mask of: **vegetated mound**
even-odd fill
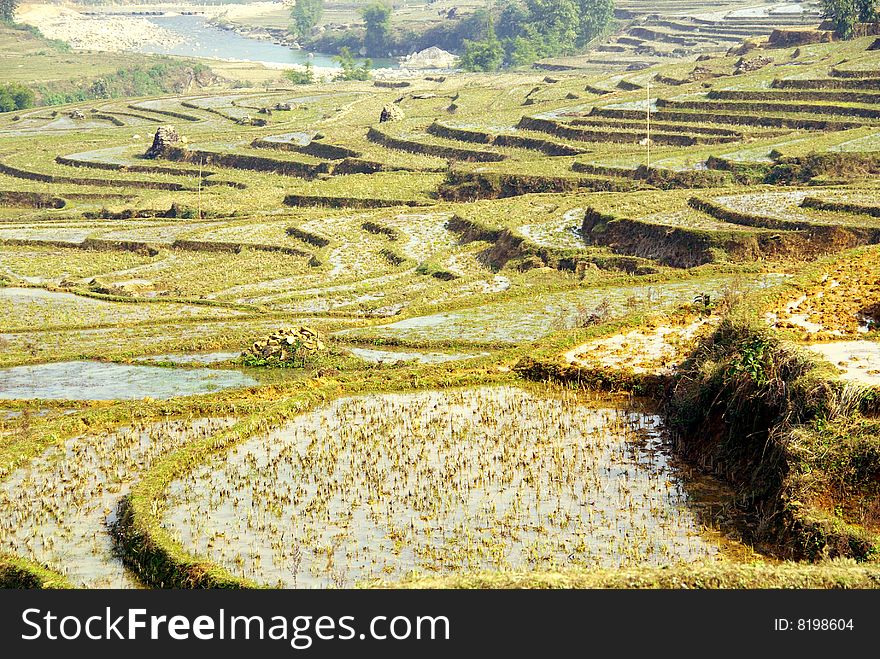
[[[816,560],[829,557],[871,558],[877,553],[880,519],[880,422],[861,415],[871,411],[876,394],[870,390],[848,387],[834,379],[832,372],[806,353],[779,339],[772,331],[739,309],[699,346],[682,367],[670,389],[664,412],[679,454],[730,481],[749,520],[753,540],[787,558]]]
[[[317,331],[304,325],[296,328],[283,328],[263,339],[256,341],[244,355],[244,360],[247,365],[255,366],[304,367],[306,363],[307,358],[325,350],[325,344]]]

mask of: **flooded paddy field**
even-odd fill
[[[148,398],[162,399],[211,393],[230,388],[243,388],[257,385],[258,381],[238,371],[210,369],[174,369],[137,365],[132,366],[100,362],[62,362],[56,363],[0,369],[0,399],[15,400],[35,399],[56,400],[127,400]]]
[[[355,337],[359,339],[394,339],[414,342],[453,341],[475,343],[513,343],[538,339],[553,331],[574,328],[579,312],[601,308],[607,320],[648,309],[655,311],[689,303],[698,295],[705,294],[717,297],[731,280],[719,278],[698,282],[669,282],[656,286],[652,285],[600,288],[545,294],[541,296],[486,305],[476,308],[411,318],[386,325],[362,329],[343,330],[337,334],[342,337]],[[754,289],[775,285],[783,279],[778,275],[771,274],[750,281],[745,286]]]
[[[124,567],[114,548],[107,526],[114,521],[116,505],[137,478],[156,458],[189,442],[229,426],[233,419],[208,418],[191,420],[177,420],[121,428],[111,433],[76,437],[48,450],[25,466],[14,471],[0,483],[0,550],[17,554],[47,565],[68,577],[74,585],[100,588],[123,588],[140,587],[138,581]]]
[[[232,572],[266,584],[293,587],[349,586],[371,579],[397,580],[413,571],[439,574],[488,570],[664,564],[718,558],[718,540],[702,532],[700,521],[688,505],[687,489],[669,458],[657,416],[634,408],[504,387],[344,398],[296,419],[273,433],[248,440],[170,485],[163,524],[189,549],[223,565]]]

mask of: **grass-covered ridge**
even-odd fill
[[[728,318],[698,348],[675,377],[665,411],[680,454],[716,472],[737,487],[738,498],[751,517],[755,539],[786,557],[813,559],[840,556],[869,560],[876,556],[878,539],[876,518],[878,449],[874,408],[875,391],[847,385],[833,379],[833,375],[812,356],[773,335],[768,328],[742,319]]]

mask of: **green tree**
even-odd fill
[[[852,36],[854,26],[858,19],[859,13],[859,4],[858,0],[823,0],[823,8],[825,17],[831,21],[834,27],[834,31],[837,36],[841,38],[847,39]]]
[[[303,39],[309,36],[311,29],[317,26],[323,14],[324,8],[324,0],[297,0],[295,5],[290,13],[293,22],[291,29],[294,35],[301,39]]]
[[[18,4],[18,0],[0,0],[0,21],[12,23],[14,19],[15,14]]]
[[[334,58],[340,65],[342,70],[336,76],[336,80],[348,81],[359,80],[361,81],[370,79],[371,60],[367,59],[358,65],[354,56],[348,47],[343,47],[338,56]]]
[[[23,85],[16,83],[9,84],[0,86],[0,112],[9,112],[33,107],[35,103],[35,94],[31,89]]]
[[[315,82],[314,71],[311,62],[306,62],[304,70],[296,69],[292,69],[285,72],[284,77],[294,84],[303,85],[311,84]]]
[[[880,20],[880,5],[877,0],[822,0],[824,16],[830,20],[834,27],[835,34],[842,39],[848,39],[853,37],[855,32],[854,28],[857,22],[874,22]]]
[[[373,2],[362,9],[361,14],[366,26],[364,38],[364,47],[368,55],[379,56],[386,54],[388,50],[390,39],[390,24],[392,13],[392,7],[384,2]]]
[[[579,0],[579,16],[580,20],[578,32],[578,46],[584,45],[604,32],[613,19],[614,13],[614,7],[613,0]]]
[[[460,60],[460,66],[468,71],[477,72],[486,72],[499,70],[504,61],[505,53],[501,43],[492,31],[484,41],[466,41],[464,52]]]
[[[540,44],[538,51],[543,55],[551,55],[570,52],[575,48],[578,37],[578,30],[580,23],[579,7],[577,0],[527,0],[527,6],[533,19],[533,24],[540,37]]]

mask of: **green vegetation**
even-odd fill
[[[393,9],[391,5],[385,2],[373,2],[360,10],[365,24],[365,30],[363,43],[366,54],[373,56],[386,55],[389,45],[390,23]]]
[[[737,308],[683,366],[668,404],[667,417],[684,455],[696,462],[717,465],[717,470],[737,488],[741,500],[749,502],[754,538],[784,556],[798,559],[843,556],[865,560],[873,558],[878,550],[876,503],[879,493],[874,475],[880,467],[880,453],[876,420],[860,416],[871,404],[876,393],[835,384],[827,371],[812,357],[781,340],[757,321],[737,318],[749,312]]]
[[[61,83],[55,82],[34,85],[34,91],[40,105],[58,105],[88,100],[122,98],[153,95],[165,93],[182,93],[198,85],[199,80],[207,84],[213,76],[208,68],[201,64],[191,64],[169,60],[148,65],[140,65],[127,68],[121,68],[107,75],[91,80],[85,80]]]
[[[370,74],[371,60],[367,59],[358,64],[354,56],[348,48],[343,48],[340,53],[336,58],[342,70],[337,74],[336,78],[341,81],[364,81],[370,79]]]
[[[305,66],[303,70],[297,69],[292,69],[285,72],[285,78],[290,82],[297,85],[305,85],[314,84],[315,78],[313,67],[309,61]]]
[[[18,0],[0,0],[0,21],[10,23],[14,20],[17,7],[18,7]]]
[[[515,66],[531,63],[542,58],[575,53],[605,30],[613,17],[613,5],[611,0],[517,0],[505,5],[495,20],[487,13],[486,36],[482,41],[467,41],[461,63],[464,69],[474,71],[492,71],[504,64]]]
[[[833,23],[836,35],[847,40],[853,36],[855,25],[860,22],[865,23],[877,22],[880,18],[880,11],[875,0],[823,0],[822,5],[826,17]]]
[[[320,22],[324,9],[324,0],[297,0],[290,12],[293,23],[290,30],[300,39],[307,37],[312,29]]]
[[[35,100],[35,96],[33,91],[23,85],[15,83],[0,86],[0,112],[9,112],[33,107]]]

